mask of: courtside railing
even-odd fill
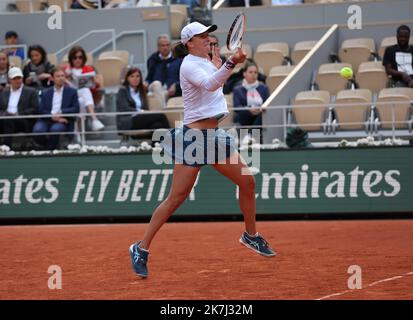
[[[370,136],[380,138],[389,137],[393,139],[404,137],[413,138],[413,118],[412,113],[413,99],[412,101],[382,102],[378,102],[373,105],[370,103],[359,103],[335,104],[327,109],[328,114],[323,121],[316,123],[297,123],[294,119],[294,110],[298,108],[307,110],[311,113],[311,109],[325,107],[325,104],[321,105],[304,105],[296,106],[292,105],[280,106],[271,106],[267,107],[265,113],[269,110],[282,110],[284,115],[283,124],[266,124],[261,127],[263,130],[273,128],[283,128],[286,138],[287,129],[302,126],[308,129],[310,140],[325,141],[339,140],[345,138],[358,138]],[[31,137],[49,135],[66,135],[75,133],[80,135],[80,141],[75,142],[83,145],[90,144],[93,140],[89,141],[88,136],[103,133],[113,133],[121,135],[137,135],[155,131],[150,129],[128,130],[107,129],[103,131],[93,131],[88,129],[87,121],[91,120],[91,115],[87,113],[78,113],[74,114],[63,114],[62,116],[69,118],[75,118],[78,124],[76,132],[67,132],[53,133],[49,132],[43,133],[23,132],[11,134],[5,134],[0,131],[0,138],[9,137]],[[339,119],[333,116],[335,108],[351,108],[355,106],[367,106],[366,117],[359,121],[340,123]],[[28,115],[24,116],[16,115],[1,115],[0,121],[6,121],[12,119],[29,119],[36,120],[40,119],[51,118],[51,115]],[[159,110],[147,111],[143,113],[162,113],[167,116],[176,113],[183,114],[183,108],[172,107]],[[98,112],[97,116],[107,118],[123,115],[135,115],[137,112]],[[223,129],[246,129],[257,128],[257,126],[242,126],[235,123],[228,126],[222,126]],[[391,107],[390,117],[386,119],[380,117],[380,112],[378,109],[382,106],[386,106],[387,110]],[[355,125],[364,129],[354,130],[342,130],[340,126],[348,126]],[[400,106],[404,106],[403,112],[406,112],[405,119],[400,119]],[[236,108],[237,111],[247,110],[250,108]]]

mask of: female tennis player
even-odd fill
[[[133,269],[137,275],[143,278],[148,276],[147,264],[150,245],[156,233],[188,196],[203,165],[210,164],[219,172],[231,180],[239,186],[239,195],[240,207],[244,217],[246,230],[239,239],[240,243],[260,254],[268,257],[275,256],[275,252],[271,249],[266,241],[256,230],[256,215],[255,180],[249,171],[248,167],[235,148],[234,139],[223,130],[218,128],[218,122],[229,114],[222,88],[224,83],[231,73],[236,64],[244,62],[247,54],[240,48],[223,64],[219,55],[219,49],[215,47],[211,59],[208,54],[211,50],[208,33],[217,30],[216,24],[208,27],[198,22],[193,22],[184,27],[181,32],[181,41],[180,46],[184,46],[189,54],[185,56],[180,71],[180,82],[182,90],[184,109],[183,127],[174,129],[170,133],[170,139],[165,139],[162,143],[166,154],[170,155],[175,161],[174,166],[172,185],[169,195],[155,210],[142,240],[131,245],[129,249]],[[196,155],[196,160],[187,157],[185,151],[193,143],[202,145],[202,156]],[[196,139],[183,139],[184,136],[196,137]],[[209,154],[211,150],[215,151],[213,155]]]

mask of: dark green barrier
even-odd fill
[[[0,158],[0,218],[39,217],[127,216],[150,216],[155,208],[168,194],[172,179],[172,166],[158,166],[153,163],[150,154],[124,154],[120,155],[95,155]],[[396,148],[377,148],[265,151],[261,152],[261,170],[256,176],[257,213],[283,213],[288,214],[301,213],[346,213],[413,212],[413,148],[400,147]],[[194,190],[176,214],[186,215],[209,214],[240,214],[236,186],[209,167],[205,167],[201,172]]]

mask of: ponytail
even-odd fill
[[[176,58],[183,58],[187,55],[189,54],[187,46],[182,43],[180,41],[173,45],[173,57]]]

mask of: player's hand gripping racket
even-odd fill
[[[233,51],[237,49],[242,47],[242,40],[244,33],[245,29],[246,19],[245,15],[243,12],[239,12],[241,13],[238,13],[233,22],[229,30],[226,43],[228,50]]]

